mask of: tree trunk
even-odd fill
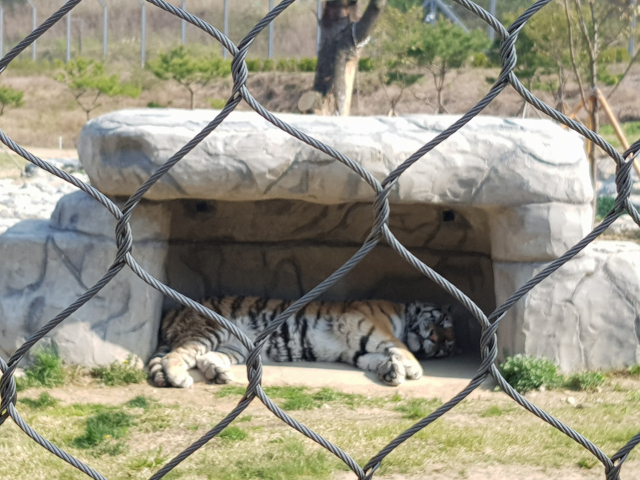
[[[358,64],[358,45],[368,37],[386,5],[386,0],[371,0],[361,18],[357,19],[357,0],[332,0],[323,2],[323,12],[320,24],[321,38],[316,71],[313,88],[316,99],[313,103],[313,109],[325,115],[331,115],[336,114],[342,116],[349,116],[354,82]]]

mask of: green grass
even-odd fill
[[[33,352],[34,361],[32,365],[25,369],[25,376],[21,378],[16,378],[16,387],[18,391],[22,391],[28,388],[40,387],[49,388],[65,385],[65,373],[62,360],[60,358],[56,349],[52,347],[50,348],[42,348]]]
[[[366,405],[371,406],[376,403],[376,399],[369,399],[363,395],[345,393],[331,388],[325,387],[315,391],[306,387],[300,386],[268,386],[263,387],[266,394],[273,400],[284,400],[279,403],[280,408],[290,411],[301,410],[310,410],[322,407],[325,404],[333,404],[346,406],[353,408]],[[217,397],[225,397],[235,395],[242,396],[247,388],[236,386],[225,386],[217,391]]]
[[[603,373],[595,371],[587,371],[585,372],[581,372],[570,375],[564,382],[564,386],[571,389],[584,391],[589,390],[594,390],[605,382],[606,378]]]
[[[248,433],[236,426],[231,425],[227,427],[217,435],[218,438],[230,441],[239,441],[244,440],[248,437]]]
[[[126,403],[126,406],[133,408],[142,408],[146,410],[151,408],[156,405],[156,401],[147,397],[143,395],[138,395]]]
[[[395,407],[395,411],[402,413],[402,418],[414,420],[421,419],[427,416],[440,406],[443,403],[436,399],[410,398],[399,405]]]
[[[9,154],[5,152],[0,152],[0,172],[5,171],[11,170],[22,171],[27,162],[21,157],[17,155]]]
[[[640,376],[640,365],[636,364],[629,367],[628,368],[628,373],[633,376]]]
[[[42,392],[37,399],[22,398],[17,401],[27,406],[32,409],[44,409],[57,406],[59,403],[59,401],[46,392]]]
[[[91,372],[92,376],[100,380],[107,386],[119,386],[131,384],[138,384],[144,382],[147,377],[146,372],[137,366],[137,360],[130,354],[125,361],[121,362],[116,361],[106,366],[94,367]]]
[[[640,137],[640,121],[633,122],[629,122],[621,124],[621,127],[629,143],[632,144]],[[614,129],[611,125],[605,124],[600,126],[600,133],[603,138],[616,148],[622,148],[621,144],[615,133]]]
[[[316,479],[320,480],[327,479],[336,470],[337,462],[330,453],[316,449],[312,449],[296,438],[288,438],[276,443],[277,449],[267,448],[257,451],[253,459],[248,458],[237,461],[234,465],[219,472],[217,478],[228,480],[247,480],[256,479],[267,480]]]
[[[84,434],[73,439],[72,444],[74,447],[82,449],[95,449],[95,453],[99,455],[104,454],[108,454],[112,456],[117,455],[123,452],[125,448],[124,442],[115,442],[112,440],[117,440],[122,438],[127,435],[129,429],[133,424],[133,417],[130,415],[118,409],[110,409],[112,410],[93,415],[88,418],[86,422]]]

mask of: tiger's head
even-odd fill
[[[419,357],[425,358],[449,356],[455,352],[455,340],[453,322],[450,313],[450,306],[440,308],[424,302],[413,302],[406,305],[406,343],[410,351]]]

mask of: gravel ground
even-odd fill
[[[8,229],[23,219],[49,219],[59,199],[63,196],[78,190],[74,186],[61,179],[50,174],[34,166],[28,165],[26,170],[20,177],[6,178],[0,178],[0,235]],[[70,173],[85,182],[89,181],[88,176],[84,174],[77,159],[44,159]]]

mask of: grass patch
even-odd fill
[[[238,427],[232,425],[227,427],[223,431],[218,434],[218,438],[230,441],[240,441],[244,440],[248,437],[248,433]]]
[[[595,371],[587,371],[585,372],[581,372],[570,375],[564,382],[565,387],[575,390],[587,390],[585,391],[593,390],[602,385],[606,379],[605,375],[603,373]]]
[[[640,376],[640,365],[636,364],[629,367],[628,367],[627,371],[630,375],[635,376]]]
[[[136,359],[130,354],[125,361],[121,362],[116,361],[106,366],[95,367],[91,371],[91,375],[100,380],[107,386],[119,386],[131,384],[139,384],[146,380],[147,376],[146,372],[142,369],[138,368]]]
[[[243,396],[246,390],[246,387],[237,386],[233,385],[226,385],[221,388],[216,393],[217,397],[221,398],[229,396]]]
[[[160,446],[158,449],[141,456],[130,459],[127,463],[128,468],[134,471],[140,471],[146,469],[155,469],[165,464],[168,459],[168,456],[162,454],[163,449]]]
[[[314,391],[306,387],[300,386],[268,386],[263,388],[266,394],[271,398],[275,400],[284,400],[284,402],[280,402],[280,408],[291,411],[298,410],[310,410],[318,408],[325,404],[335,404],[344,405],[353,408],[366,405],[370,405],[377,402],[362,395],[346,393],[327,387]],[[247,388],[235,386],[225,386],[218,390],[217,397],[224,397],[234,395],[242,396]]]
[[[329,457],[331,453],[306,447],[300,440],[287,438],[278,443],[277,453],[269,449],[256,456],[254,460],[244,459],[237,461],[233,467],[220,472],[220,478],[227,480],[242,480],[259,479],[263,480],[326,479],[336,470],[336,461]]]
[[[128,401],[125,405],[130,408],[143,408],[145,411],[155,406],[156,401],[147,397],[143,395],[139,395]]]
[[[550,387],[555,387],[562,383],[562,376],[559,374],[557,366],[549,360],[541,358],[536,358],[520,354],[508,358],[499,367],[501,373],[507,382],[517,391],[522,394],[539,388],[543,386]]]
[[[394,410],[402,413],[402,418],[414,420],[426,417],[441,405],[440,401],[436,399],[410,398],[401,404],[396,406]]]
[[[588,457],[590,458],[584,458],[580,459],[577,463],[577,466],[583,469],[591,469],[599,463],[598,460],[592,457]]]
[[[17,155],[12,155],[5,152],[0,152],[0,172],[5,171],[10,171],[14,170],[19,172],[23,171],[25,166],[28,162],[21,157]]]
[[[122,438],[127,435],[129,429],[133,424],[133,417],[125,412],[114,409],[90,416],[87,420],[84,435],[74,438],[72,443],[76,448],[85,449],[100,447],[99,453],[106,453],[112,455],[116,455],[122,452],[123,445],[121,441],[114,443],[110,441]]]
[[[65,373],[62,360],[61,360],[54,346],[49,348],[43,348],[36,350],[33,354],[34,359],[33,364],[25,369],[25,376],[21,378],[16,378],[16,387],[18,391],[22,391],[28,388],[40,387],[49,388],[65,385]]]
[[[492,417],[501,416],[504,412],[505,414],[505,409],[502,408],[496,405],[494,405],[484,410],[480,415],[482,417]]]
[[[59,403],[59,401],[46,392],[42,392],[37,399],[30,399],[26,398],[17,400],[18,402],[24,404],[32,409],[44,409],[57,406]]]
[[[632,122],[627,122],[620,125],[629,143],[632,144],[640,137],[640,121],[636,121]],[[623,148],[612,126],[607,124],[605,124],[600,126],[600,133],[604,139],[610,143],[614,148]]]

